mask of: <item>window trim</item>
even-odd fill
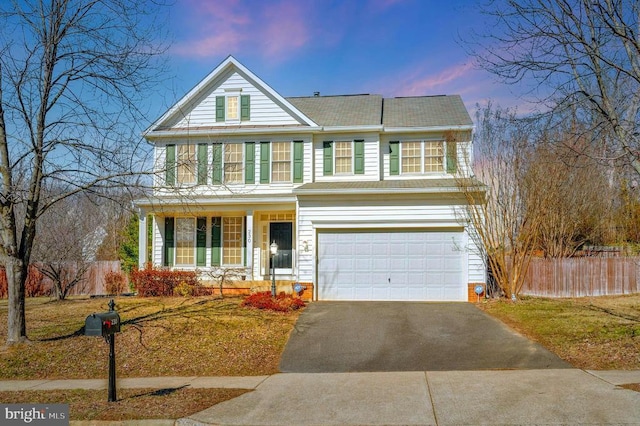
[[[188,186],[197,185],[198,171],[198,145],[193,143],[182,143],[177,145],[175,160],[175,178],[176,186]],[[189,167],[189,162],[191,167],[190,174],[192,179],[189,181],[182,180],[181,167],[187,167],[187,172]],[[189,155],[190,148],[193,148],[193,158],[185,161],[181,158],[181,152],[183,149],[187,149]]]
[[[235,123],[240,122],[241,117],[240,104],[241,104],[240,97],[240,91],[228,93],[225,94],[225,122],[230,123]],[[230,110],[230,101],[229,103],[230,98],[235,98],[236,108]],[[235,117],[233,118],[229,117],[229,112],[235,110]]]
[[[221,162],[222,166],[222,170],[223,174],[222,179],[223,184],[228,185],[235,185],[244,184],[245,180],[244,170],[245,164],[245,143],[241,142],[234,143],[224,142],[222,149],[223,153]],[[233,173],[239,174],[239,179],[231,182],[227,180],[227,172],[226,168],[228,163],[227,162],[227,146],[232,146],[236,147],[239,151],[240,155],[240,162],[233,162],[230,164],[239,164],[241,170],[234,171]]]
[[[197,246],[197,218],[189,216],[176,216],[174,222],[174,265],[177,267],[195,267],[197,262],[197,252],[196,254]],[[191,252],[192,259],[192,263],[179,263],[178,260],[179,259],[178,254],[180,248],[179,245],[180,240],[179,237],[179,222],[185,220],[191,220],[193,227],[192,237],[191,244],[192,254]]]
[[[245,226],[244,216],[221,216],[221,220],[220,227],[221,225],[220,237],[221,239],[220,244],[221,248],[220,259],[220,267],[244,267],[245,252],[246,248],[244,244]],[[239,220],[240,224],[240,238],[239,242],[240,254],[240,263],[225,263],[225,252],[227,251],[225,235],[225,219],[234,219]]]
[[[408,139],[399,141],[398,164],[398,175],[412,176],[429,175],[443,175],[447,174],[447,141],[440,139]],[[403,154],[404,143],[420,143],[419,153],[420,151],[420,171],[416,172],[403,172],[405,156]],[[425,151],[427,142],[428,143],[440,143],[442,147],[442,152],[440,156],[442,161],[441,165],[442,169],[441,171],[425,171],[425,164],[426,158]],[[438,158],[435,156],[431,156],[428,158]]]
[[[293,183],[293,141],[270,141],[270,145],[269,172],[269,184],[289,184]],[[288,162],[289,166],[289,173],[288,180],[276,181],[273,178],[273,167],[274,163],[284,163]],[[275,161],[274,148],[276,144],[287,144],[289,153],[289,161]]]
[[[333,148],[333,167],[334,175],[344,175],[349,176],[355,174],[355,145],[353,140],[337,140],[332,142]],[[341,143],[349,144],[350,152],[349,159],[350,157],[350,170],[347,172],[338,171],[338,165],[337,161],[338,159],[337,150],[337,144]],[[346,156],[340,158],[342,159],[347,158]]]

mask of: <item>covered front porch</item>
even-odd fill
[[[141,268],[148,261],[157,266],[199,271],[203,278],[224,275],[226,270],[228,276],[247,281],[270,280],[274,271],[277,280],[297,280],[297,234],[295,204],[274,206],[264,205],[258,209],[247,206],[243,209],[219,206],[186,211],[182,208],[141,209],[139,228],[139,264]],[[273,257],[270,252],[270,245],[275,242],[278,249]]]

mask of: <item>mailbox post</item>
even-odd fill
[[[117,401],[116,390],[116,375],[115,352],[115,333],[108,334],[110,347],[109,356],[109,372],[108,395],[108,402],[113,402]],[[115,312],[115,303],[113,299],[110,300],[109,307],[110,308],[109,312]],[[118,331],[120,327],[120,322],[118,316]]]
[[[112,298],[109,304],[109,312],[101,313],[94,313],[88,316],[85,321],[85,335],[90,336],[101,336],[110,344],[109,361],[109,372],[108,395],[108,401],[113,402],[117,401],[116,390],[116,376],[115,353],[115,333],[120,332],[120,318],[118,314],[115,310],[115,303]]]

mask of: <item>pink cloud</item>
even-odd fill
[[[311,15],[308,11],[304,10],[300,2],[292,1],[280,1],[279,3],[270,5],[265,12],[264,16],[266,25],[261,38],[264,54],[269,57],[276,56],[281,57],[292,50],[296,50],[304,46],[309,42],[310,36],[308,31],[309,25],[305,18]]]
[[[399,94],[406,96],[418,96],[428,94],[447,94],[442,91],[462,81],[467,80],[474,70],[473,64],[469,62],[468,63],[455,65],[445,69],[434,75],[424,75],[420,67],[407,78],[400,80],[406,82],[397,88]]]
[[[236,0],[220,0],[213,2],[206,0],[188,0],[181,13],[183,22],[178,24],[186,27],[188,36],[174,45],[171,52],[179,56],[195,57],[225,56],[230,53],[247,52],[256,52],[272,60],[281,60],[296,52],[310,41],[309,28],[313,26],[308,22],[314,14],[304,8],[310,5],[294,0],[282,0],[276,3],[270,2],[250,4]]]

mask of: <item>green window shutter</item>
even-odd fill
[[[246,121],[250,120],[250,95],[241,95],[240,99],[241,105],[241,121]]]
[[[175,185],[176,181],[176,145],[167,145],[166,148],[165,171],[165,182],[167,186],[171,186]]]
[[[196,266],[206,266],[206,218],[204,217],[197,217],[196,240]]]
[[[207,151],[208,149],[207,144],[198,144],[197,149],[197,181],[198,185],[207,185]]]
[[[270,142],[260,142],[260,183],[269,183],[270,179],[269,173],[270,169]]]
[[[354,140],[354,174],[364,174],[364,140]]]
[[[163,266],[173,266],[174,254],[175,249],[174,228],[175,219],[172,217],[165,217],[165,228],[164,249],[164,253]]]
[[[447,173],[453,174],[457,172],[457,144],[454,142],[446,142],[446,169]]]
[[[303,141],[294,141],[293,164],[293,183],[299,183],[303,182],[303,170],[304,162],[303,164],[304,150],[304,145]]]
[[[154,215],[147,215],[147,234],[146,232],[147,238],[146,242],[147,248],[147,258],[144,263],[152,262],[153,254],[153,221]]]
[[[225,120],[225,96],[216,96],[216,122],[224,122]]]
[[[247,246],[247,219],[246,215],[243,219],[243,239],[242,243],[243,251],[243,266],[247,266],[248,247]]]
[[[327,176],[333,174],[333,145],[332,141],[323,141],[323,175]]]
[[[221,266],[221,253],[222,255],[221,246],[222,232],[221,228],[222,218],[220,217],[212,217],[211,239],[212,257],[211,262],[212,266]]]
[[[213,146],[212,172],[212,182],[214,185],[218,185],[222,183],[222,156],[223,152],[221,143],[214,143]]]
[[[255,142],[245,142],[245,184],[255,184]]]
[[[390,171],[390,175],[399,175],[399,152],[400,150],[399,141],[389,141],[390,161],[390,165],[389,169]]]

